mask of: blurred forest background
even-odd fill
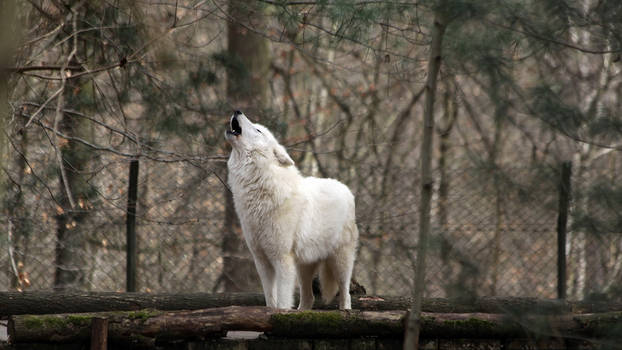
[[[126,287],[126,235],[130,165],[138,168],[136,211],[138,292],[259,291],[258,279],[241,237],[225,181],[228,146],[222,136],[234,108],[274,130],[305,175],[338,178],[356,194],[360,244],[354,277],[372,294],[411,295],[416,254],[421,181],[419,169],[425,95],[435,18],[443,18],[441,63],[434,107],[432,162],[431,232],[425,296],[557,296],[557,229],[561,163],[572,162],[570,215],[566,242],[567,294],[570,299],[616,296],[622,289],[622,61],[622,2],[615,0],[321,0],[299,1],[273,0],[105,0],[6,0],[0,4],[0,87],[1,157],[0,290],[55,290],[124,291]]]

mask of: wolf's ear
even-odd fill
[[[294,162],[287,153],[284,147],[280,145],[278,145],[273,148],[273,152],[280,165],[285,167],[294,165]]]

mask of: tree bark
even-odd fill
[[[24,130],[16,132],[14,131],[23,128],[26,122],[24,118],[17,118],[13,128],[6,124],[5,125],[6,134],[2,136],[12,139],[8,142],[10,145],[6,151],[9,155],[9,164],[6,169],[13,181],[7,182],[5,187],[4,208],[6,211],[9,227],[8,231],[9,259],[10,290],[16,290],[20,291],[29,286],[29,282],[27,273],[23,268],[27,263],[27,255],[31,232],[27,219],[29,215],[30,208],[25,205],[24,196],[24,187],[30,184],[25,176],[27,167],[28,133]]]
[[[108,319],[105,318],[93,317],[91,321],[91,350],[107,350],[108,332]]]
[[[267,97],[271,56],[268,40],[253,32],[248,28],[260,28],[263,23],[263,5],[257,2],[249,2],[238,0],[230,0],[228,6],[229,17],[227,42],[230,66],[227,72],[227,99],[234,109],[241,109],[248,113],[260,113],[267,105]],[[225,189],[225,213],[222,248],[223,258],[223,265],[222,280],[225,292],[244,292],[261,290],[258,277],[253,261],[242,236],[242,231],[234,208],[232,195],[229,189]]]
[[[81,289],[86,278],[85,274],[87,269],[86,246],[87,233],[84,223],[89,214],[89,200],[94,194],[91,185],[83,175],[94,154],[90,148],[74,140],[64,139],[54,134],[54,147],[58,157],[59,181],[59,201],[57,205],[55,263],[54,290]],[[92,126],[81,117],[64,112],[65,109],[88,110],[94,106],[92,86],[88,77],[72,79],[67,79],[62,84],[63,89],[56,102],[56,115],[54,121],[54,129],[71,137],[84,137],[90,133]],[[67,66],[78,66],[77,51],[88,52],[89,42],[78,38],[82,18],[87,9],[83,7],[72,11],[70,16],[71,20],[65,25],[68,32],[76,32],[72,39],[64,42],[62,46],[67,57],[63,57]],[[64,70],[60,71],[61,76],[65,74]]]
[[[8,266],[3,266],[11,278],[11,282],[12,286],[17,286],[19,277],[13,255],[12,255],[14,240],[11,227],[13,218],[12,212],[11,199],[8,191],[10,184],[7,172],[10,168],[10,158],[9,145],[11,113],[11,109],[9,103],[9,97],[12,83],[10,83],[10,72],[4,69],[0,69],[0,166],[3,170],[0,174],[0,216],[9,218],[9,220],[0,222],[0,226],[4,234],[0,235],[0,238],[9,242],[8,248],[10,253]],[[16,39],[19,26],[15,21],[16,13],[16,2],[12,0],[0,2],[0,67],[7,67],[12,66],[14,49],[18,42]]]
[[[443,288],[447,297],[455,297],[459,296],[455,287],[454,274],[454,269],[451,258],[454,252],[453,242],[454,240],[449,228],[449,191],[451,178],[448,169],[448,163],[452,157],[450,135],[457,117],[457,105],[455,102],[455,97],[450,94],[450,84],[446,84],[443,99],[443,115],[441,124],[437,129],[439,136],[439,149],[438,168],[440,180],[439,184],[437,205],[438,207],[438,224],[441,230],[439,237],[440,243],[440,256],[442,263],[442,267],[441,271],[444,282]],[[467,289],[467,295],[468,289],[463,285],[460,290]]]
[[[138,159],[134,159],[130,161],[129,170],[129,179],[127,208],[126,221],[126,292],[136,292],[137,288],[137,274],[138,254],[136,230],[137,191],[138,189],[139,163],[140,164]]]
[[[433,183],[431,167],[431,160],[433,149],[434,121],[434,104],[437,85],[437,79],[441,63],[442,43],[446,25],[444,16],[437,10],[433,24],[426,85],[424,111],[424,125],[420,159],[421,163],[421,198],[419,210],[419,237],[417,251],[417,258],[414,277],[415,281],[412,310],[409,318],[404,340],[404,349],[418,349],[419,332],[421,320],[420,315],[425,283],[425,263],[431,220],[431,202],[433,190]]]
[[[566,252],[568,217],[570,201],[572,163],[568,161],[560,163],[560,171],[558,203],[557,234],[557,295],[558,299],[565,299],[567,291],[567,275]]]
[[[145,309],[171,310],[191,310],[231,306],[260,306],[265,304],[263,295],[258,293],[244,293],[210,294],[203,293],[189,294],[160,294],[103,292],[95,293],[83,293],[77,292],[65,293],[43,292],[0,292],[0,317],[23,314],[43,314],[118,311],[125,311]],[[473,300],[430,298],[423,299],[422,308],[423,312],[448,313],[481,313],[536,314],[551,315],[569,313],[595,313],[613,311],[622,311],[622,303],[604,302],[571,302],[552,299],[490,297]],[[410,308],[413,300],[408,297],[363,296],[352,296],[352,309],[371,311],[406,310]],[[337,309],[337,303],[324,304],[316,299],[314,309]]]
[[[258,331],[281,337],[308,338],[338,337],[345,338],[376,336],[381,337],[399,337],[403,334],[407,311],[312,311],[282,310],[265,307],[245,307],[234,306],[230,307],[189,311],[165,312],[151,310],[83,314],[25,315],[13,316],[9,319],[8,330],[11,343],[41,342],[56,343],[81,342],[89,339],[93,318],[103,318],[108,320],[108,339],[112,342],[126,342],[158,343],[203,337],[221,336],[228,331]],[[622,324],[620,311],[611,313],[550,316],[533,315],[520,317],[511,315],[475,313],[451,314],[423,313],[421,319],[421,336],[427,338],[460,338],[505,339],[539,336],[549,337],[570,336],[621,338],[617,330]]]

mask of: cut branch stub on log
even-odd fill
[[[181,294],[116,293],[110,292],[88,293],[21,292],[0,292],[0,316],[32,314],[78,313],[108,311],[125,311],[147,309],[170,310],[192,310],[231,306],[265,306],[263,294],[252,293],[209,294],[205,293]],[[522,315],[526,313],[539,314],[587,313],[614,311],[622,311],[622,303],[608,302],[571,302],[552,299],[490,297],[471,300],[463,300],[432,298],[424,299],[422,308],[424,312],[450,313],[505,313]],[[413,300],[407,297],[352,296],[352,309],[373,311],[392,310],[408,310]],[[314,305],[314,309],[337,309],[337,303],[324,304],[319,300]]]
[[[9,338],[14,343],[50,342],[63,343],[87,341],[90,335],[91,320],[95,317],[108,319],[108,337],[111,342],[150,344],[172,341],[223,336],[227,331],[242,330],[263,332],[289,338],[330,337],[353,338],[363,336],[402,337],[407,311],[311,311],[281,310],[264,307],[246,307],[232,306],[202,310],[171,312],[147,310],[142,311],[77,314],[39,315],[17,315],[9,318]],[[533,315],[520,317],[504,314],[465,313],[459,314],[435,313],[424,313],[421,334],[423,338],[471,338],[500,339],[523,338],[532,336],[545,337],[602,337],[618,339],[622,337],[622,311],[599,314]]]
[[[93,316],[91,324],[91,350],[106,350],[108,345],[107,343],[108,337],[108,320],[104,318],[94,317]]]

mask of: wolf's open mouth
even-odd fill
[[[240,125],[236,116],[234,116],[231,120],[231,134],[236,135],[241,135],[242,131],[242,129]]]

